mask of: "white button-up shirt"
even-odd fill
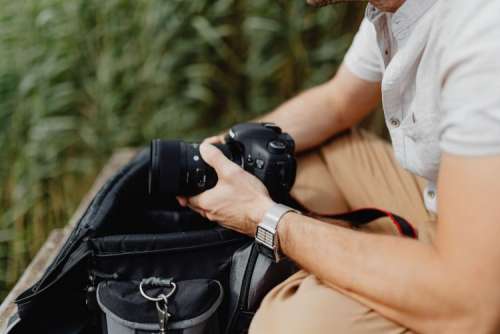
[[[344,60],[345,65],[356,75],[368,81],[381,81],[384,112],[396,158],[404,168],[427,179],[429,183],[423,195],[426,207],[437,213],[437,200],[436,185],[442,150],[455,154],[470,155],[500,154],[500,1],[492,0],[407,0],[395,13],[383,13],[370,4],[366,8],[365,18]]]

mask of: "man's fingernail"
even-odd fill
[[[181,206],[185,206],[186,204],[186,200],[184,198],[177,196],[176,198],[178,202]]]

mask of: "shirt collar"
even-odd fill
[[[438,0],[406,0],[403,4],[391,17],[391,28],[396,38],[399,35],[405,34],[413,27],[420,17],[422,17]],[[378,9],[370,3],[366,6],[365,17],[373,23],[386,14]]]

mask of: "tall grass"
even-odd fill
[[[360,15],[360,7],[340,6],[315,10],[307,7],[304,0],[42,0],[21,1],[0,0],[0,163],[0,297],[13,284],[44,241],[51,229],[63,226],[107,158],[117,147],[145,145],[153,137],[197,139],[235,123],[268,111],[301,89],[323,81],[332,75],[342,59]]]

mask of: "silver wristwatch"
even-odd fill
[[[284,257],[280,251],[279,239],[277,231],[280,220],[286,213],[291,212],[300,213],[299,211],[281,204],[275,204],[265,214],[261,222],[257,227],[255,240],[256,240],[257,249],[263,254],[269,257],[275,262],[278,262]]]

